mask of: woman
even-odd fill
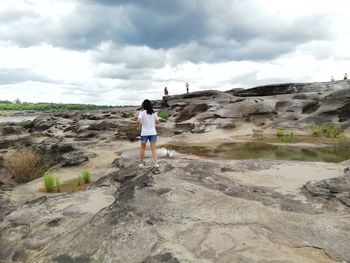
[[[140,162],[139,167],[144,168],[145,166],[144,162],[144,158],[146,146],[147,141],[149,140],[152,153],[152,158],[154,167],[159,167],[157,159],[156,145],[157,139],[157,134],[156,130],[155,125],[160,123],[159,119],[157,115],[154,111],[150,100],[145,99],[142,104],[143,111],[140,112],[138,117],[137,124],[137,128],[139,132],[141,129],[141,139],[140,158]]]

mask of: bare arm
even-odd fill
[[[141,130],[141,121],[138,117],[136,124],[138,132],[142,131]]]
[[[155,124],[159,125],[160,124],[160,120],[159,119],[155,121]]]

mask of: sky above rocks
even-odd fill
[[[224,90],[235,88],[247,88],[271,83],[329,81],[332,75],[337,79],[342,79],[345,72],[350,73],[350,1],[344,0],[159,0],[0,0],[0,99],[43,102],[86,103],[116,105],[139,105],[144,98],[161,99],[164,87],[168,87],[169,95],[185,93],[185,82],[189,82],[190,92],[209,89]]]

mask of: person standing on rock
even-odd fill
[[[154,167],[159,167],[157,156],[156,144],[157,140],[156,124],[159,124],[160,122],[156,112],[155,113],[152,106],[151,101],[147,99],[143,101],[142,106],[143,110],[139,113],[137,121],[137,129],[141,134],[140,162],[139,167],[144,168],[145,167],[144,158],[147,141],[150,141],[150,145],[152,154],[152,158]]]
[[[186,87],[186,92],[189,93],[189,85],[187,81],[185,85]]]
[[[164,96],[168,96],[168,90],[166,86],[164,89]]]
[[[344,76],[344,80],[347,80],[348,78],[347,73],[345,73]]]

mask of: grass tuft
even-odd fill
[[[43,179],[44,181],[44,186],[46,191],[48,192],[52,192],[54,188],[55,184],[55,177],[52,172],[48,171],[49,172],[46,172]]]
[[[55,184],[57,192],[60,192],[61,190],[61,181],[59,177],[56,177],[55,180]]]
[[[283,129],[277,129],[276,132],[276,136],[278,141],[283,142],[294,142],[296,141],[296,137],[293,132],[294,131],[292,131],[288,133]]]
[[[9,172],[13,175],[16,182],[21,183],[25,183],[35,179],[39,177],[43,174],[46,169],[45,165],[43,163],[42,159],[40,155],[31,150],[20,150],[15,152],[11,155],[5,158],[5,163],[4,161],[5,166]]]
[[[85,184],[89,183],[91,180],[92,175],[91,174],[88,170],[84,170],[81,174],[81,176],[80,176]]]

